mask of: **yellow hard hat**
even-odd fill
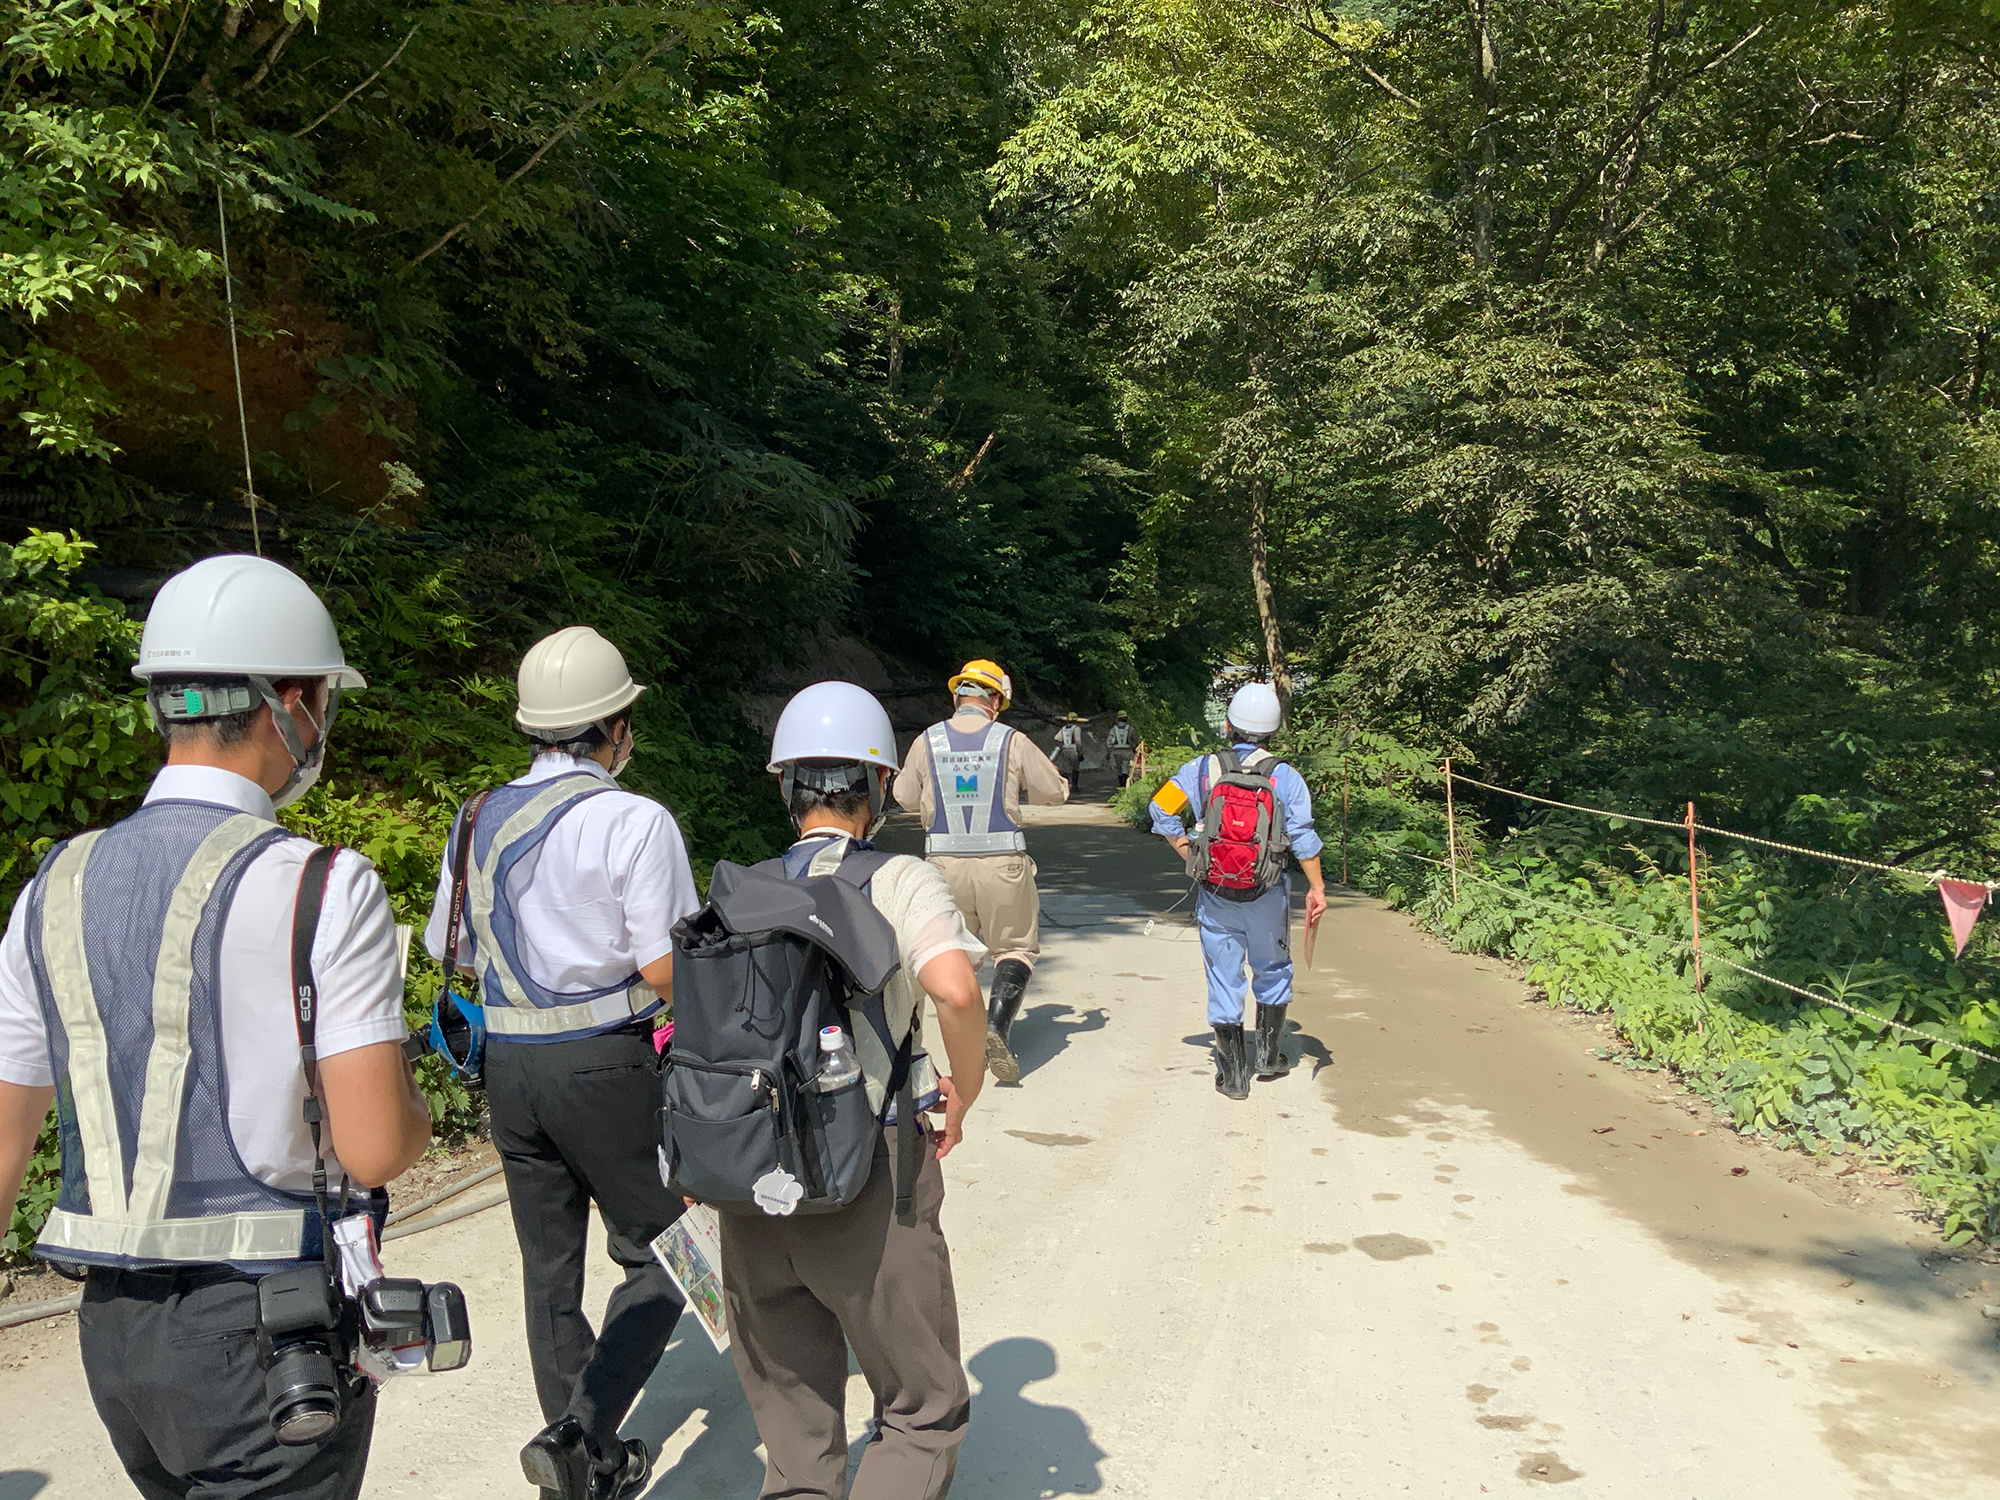
[[[966,663],[960,673],[949,679],[948,688],[954,695],[965,685],[979,688],[999,695],[1001,710],[1011,705],[1011,677],[996,663],[987,659],[976,659]]]

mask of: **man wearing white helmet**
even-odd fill
[[[403,1056],[402,965],[384,884],[366,858],[290,835],[274,817],[317,779],[341,693],[365,686],[345,662],[330,614],[302,579],[268,559],[226,555],[203,560],[166,581],[149,611],[136,667],[167,756],[141,807],[116,825],[59,842],[16,902],[0,954],[0,1217],[10,1213],[50,1099],[57,1099],[63,1186],[35,1253],[87,1274],[77,1329],[86,1379],[120,1462],[145,1497],[246,1494],[348,1500],[360,1491],[375,1415],[373,1382],[328,1362],[320,1406],[278,1438],[257,1335],[261,1279],[289,1272],[322,1285],[332,1222],[386,1208],[378,1188],[420,1158],[430,1139],[429,1113]]]
[[[984,1009],[974,967],[984,948],[967,930],[941,872],[920,859],[901,855],[884,861],[867,882],[868,899],[894,930],[900,966],[882,995],[891,1030],[909,1035],[910,1066],[928,1077],[933,1069],[922,1047],[922,997],[933,1001],[949,1071],[936,1082],[942,1128],[925,1127],[907,1216],[895,1212],[900,1171],[885,1130],[867,1185],[848,1208],[792,1217],[726,1214],[722,1218],[723,1277],[734,1360],[768,1456],[764,1495],[840,1500],[934,1500],[947,1494],[970,1416],[949,1255],[939,1222],[944,1186],[939,1160],[960,1141],[965,1112],[980,1090],[984,1068]],[[885,781],[895,769],[893,729],[880,703],[856,684],[827,681],[802,690],[787,706],[775,730],[771,762],[800,836],[781,862],[789,878],[828,871],[867,843],[885,805]],[[844,1401],[850,1348],[875,1398],[875,1429],[850,1487]],[[893,1097],[901,1083],[892,1056],[876,1043],[859,1049],[871,1099]],[[870,1027],[857,1025],[853,1032],[866,1044]]]
[[[668,1342],[684,1302],[648,1247],[684,1207],[660,1182],[652,1142],[657,1099],[653,1029],[672,986],[672,927],[699,905],[682,837],[666,807],[615,784],[633,752],[632,706],[641,694],[616,647],[589,627],[570,626],[535,643],[519,667],[517,722],[535,748],[527,773],[468,801],[454,821],[426,937],[430,954],[470,966],[485,1030],[484,1083],[523,1262],[529,1353],[546,1427],[521,1452],[527,1479],[564,1500],[622,1500],[645,1489],[653,1460],[641,1440],[621,1440],[618,1429]],[[582,1310],[589,1208],[595,1201],[607,1225],[609,1254],[624,1271],[596,1336]]]
[[[1208,985],[1208,1016],[1213,1029],[1216,1088],[1231,1099],[1247,1099],[1251,1073],[1268,1080],[1288,1070],[1282,1043],[1293,975],[1289,949],[1290,889],[1286,855],[1296,857],[1309,882],[1305,917],[1309,927],[1323,915],[1326,900],[1309,790],[1300,774],[1265,748],[1280,726],[1282,714],[1277,694],[1267,683],[1248,683],[1232,695],[1223,732],[1232,749],[1187,761],[1154,797],[1151,807],[1152,830],[1174,843],[1197,882],[1196,912]],[[1255,1001],[1255,1059],[1248,1056],[1245,966]],[[1196,818],[1192,834],[1183,817],[1190,812]]]

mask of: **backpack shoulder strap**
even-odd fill
[[[859,888],[865,887],[886,864],[899,856],[889,852],[878,850],[851,851],[832,873],[835,877]]]

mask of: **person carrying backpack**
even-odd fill
[[[1197,887],[1196,911],[1208,986],[1208,1017],[1214,1030],[1215,1087],[1231,1100],[1248,1098],[1251,1072],[1266,1081],[1288,1071],[1282,1045],[1293,972],[1289,949],[1290,889],[1288,858],[1296,858],[1309,882],[1305,918],[1313,926],[1326,909],[1320,839],[1313,825],[1310,792],[1300,774],[1265,748],[1281,724],[1280,700],[1268,684],[1250,682],[1232,695],[1223,732],[1232,749],[1187,761],[1157,793],[1150,806],[1152,831],[1168,839],[1185,859]],[[1245,962],[1256,1002],[1254,1064],[1246,1046]],[[1182,816],[1190,812],[1196,821],[1191,832]]]
[[[722,1274],[731,1353],[768,1457],[763,1496],[931,1500],[948,1494],[971,1413],[948,1250],[939,1221],[945,1185],[939,1162],[957,1143],[984,1076],[986,1017],[974,967],[984,946],[969,934],[942,873],[921,859],[876,852],[867,839],[883,815],[886,779],[895,769],[893,729],[881,704],[856,684],[824,681],[795,695],[777,722],[770,761],[800,836],[782,858],[748,869],[718,862],[705,909],[676,929],[676,1033],[662,1072],[661,1170],[675,1190],[720,1210]],[[849,1489],[845,1397],[850,1347],[875,1398],[875,1430]],[[923,1047],[923,996],[934,1002],[947,1069],[941,1076]]]

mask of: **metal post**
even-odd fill
[[[1448,841],[1448,855],[1454,904],[1459,901],[1459,886],[1456,859],[1455,810],[1452,780],[1451,759],[1447,756],[1443,762],[1443,773],[1447,803]]]
[[[1692,951],[1695,985],[1698,993],[1702,990],[1704,982],[1701,962],[1698,887],[1698,858],[1696,840],[1696,804],[1691,800],[1687,803],[1686,816],[1690,870],[1690,886]]]
[[[1347,762],[1343,757],[1343,775],[1341,805],[1340,845],[1341,861],[1341,882],[1343,886],[1349,886],[1348,847],[1349,797],[1349,775]]]

